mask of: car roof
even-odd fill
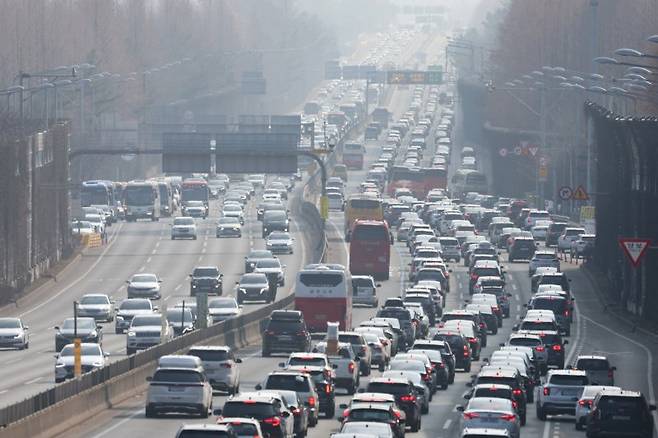
[[[245,393],[240,393],[230,396],[227,400],[227,402],[242,402],[251,401],[265,403],[272,403],[275,399],[272,395],[265,392],[243,392]]]
[[[547,379],[551,376],[555,375],[566,376],[587,376],[587,375],[586,371],[582,370],[572,369],[554,369],[548,371]]]
[[[598,355],[579,355],[576,360],[577,361],[582,359],[595,360],[601,360],[608,361],[608,359],[606,356]]]
[[[194,350],[215,351],[227,351],[227,352],[231,350],[231,348],[227,346],[202,345],[195,345],[191,347],[190,346],[190,350]]]

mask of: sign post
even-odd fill
[[[634,267],[638,267],[643,257],[648,249],[651,242],[651,239],[635,238],[619,238],[618,240],[624,252],[633,266]]]

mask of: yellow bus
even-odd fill
[[[375,195],[360,194],[351,196],[347,200],[345,208],[345,227],[344,229],[346,242],[350,240],[351,232],[356,220],[367,220],[382,221],[384,218],[383,200]]]

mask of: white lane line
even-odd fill
[[[131,421],[136,417],[144,412],[143,407],[131,413],[128,417],[127,417],[111,426],[90,438],[99,438],[104,436],[116,429]]]
[[[157,251],[158,250],[154,249],[151,251],[151,254],[155,254]]]
[[[165,302],[169,300],[170,297],[171,299],[171,296],[167,296],[163,298],[163,302],[164,300]]]
[[[145,270],[145,266],[141,266],[138,271],[139,272],[143,272]]]
[[[151,257],[148,257],[146,261],[146,264],[150,263],[152,259]]]
[[[182,284],[178,284],[175,288],[174,290],[177,291],[182,287]]]
[[[123,292],[122,291],[124,287],[122,284],[121,286],[119,286],[116,290],[117,293]]]
[[[50,297],[39,304],[24,312],[18,315],[19,317],[23,317],[35,311],[48,304],[72,288],[80,282],[87,277],[87,275],[93,271],[103,259],[106,254],[116,241],[117,239],[115,238],[108,244],[98,257],[95,262],[91,265],[89,269],[66,287],[61,290],[57,293],[50,296]],[[124,225],[124,223],[121,223],[116,231],[117,235],[121,229]]]
[[[43,376],[24,382],[26,383],[23,384],[28,385],[36,383],[42,379],[43,379]]]
[[[158,240],[155,245],[156,250],[160,245],[160,240]]]
[[[199,256],[198,259],[199,262],[201,262],[203,258],[203,256]]]
[[[513,283],[512,285],[512,289],[515,290],[517,290],[517,285]]]
[[[520,312],[521,310],[521,305],[519,304],[517,304],[516,308],[517,312]]]
[[[4,389],[6,390],[1,390],[0,393],[0,395],[9,392],[9,390]]]
[[[443,427],[444,430],[448,430],[450,427],[452,423],[452,419],[447,419],[444,424]]]

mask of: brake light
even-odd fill
[[[298,416],[301,412],[301,410],[300,409],[296,407],[292,407],[291,409],[291,413],[292,411],[293,415]]]
[[[485,323],[482,322],[479,324],[480,328],[485,328],[486,324],[485,326]]]
[[[310,407],[315,407],[316,403],[316,401],[315,397],[312,396],[307,399],[309,400],[307,400]]]
[[[498,306],[492,306],[492,311],[494,312],[498,312],[500,310]]]
[[[468,357],[470,356],[470,352],[468,346],[466,345],[464,345],[463,349],[463,353],[464,357]]]
[[[518,407],[518,403],[516,401],[512,401],[512,405],[514,409],[517,409]]]
[[[472,273],[470,277],[472,281],[477,281],[478,277],[478,275],[474,273]]]
[[[416,400],[416,396],[412,395],[404,395],[399,399],[403,402],[415,402]]]
[[[331,392],[331,386],[330,384],[326,384],[325,387],[325,392],[326,394],[330,394]]]
[[[349,373],[353,373],[355,369],[355,366],[353,362],[350,362],[348,366],[348,369]]]
[[[551,392],[551,391],[549,387],[544,387],[543,390],[543,395],[545,396],[549,396]]]
[[[463,414],[463,418],[466,420],[470,420],[481,417],[480,416],[479,413],[475,412],[466,412]]]
[[[224,368],[230,369],[231,367],[232,369],[232,364],[228,363],[224,363],[220,365]]]
[[[517,397],[522,395],[522,393],[521,389],[515,388],[517,389],[513,389],[512,394]]]
[[[562,351],[562,346],[558,344],[552,346],[553,351],[558,352]]]
[[[539,346],[535,347],[535,349],[537,352],[544,352],[545,350],[546,349],[542,346]]]
[[[422,380],[423,380],[427,382],[431,381],[430,380],[430,378],[429,374],[425,373],[423,374],[421,374]]]
[[[274,427],[279,427],[281,423],[281,419],[278,417],[271,417],[263,420],[263,422],[270,425]]]
[[[613,369],[609,369],[608,372],[608,376],[609,378],[613,378],[614,376],[614,371]]]
[[[499,417],[503,420],[511,422],[516,420],[516,415],[514,414],[504,414]]]
[[[473,344],[477,342],[477,338],[471,337],[473,338],[468,338],[469,343]]]
[[[345,409],[343,412],[343,415],[342,415],[344,419],[347,419],[349,415],[350,410],[349,409]]]
[[[593,403],[593,400],[584,400],[582,399],[578,401],[579,406],[591,408]]]
[[[396,417],[398,420],[402,418],[401,415],[401,414],[398,410],[394,410],[393,412]]]

